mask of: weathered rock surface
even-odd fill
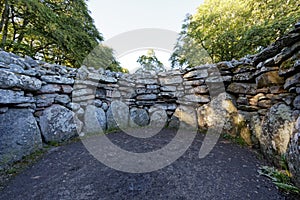
[[[136,96],[138,97],[135,99],[139,100],[143,100],[141,101],[145,100],[143,101],[152,100],[156,100],[157,99],[157,95],[155,94],[148,94],[146,95],[142,95]]]
[[[121,128],[126,129],[129,125],[129,108],[125,103],[118,101],[113,101],[107,112],[107,128],[108,130],[123,129]]]
[[[287,153],[287,157],[288,165],[290,170],[293,175],[293,178],[298,187],[300,187],[300,167],[299,169],[300,163],[300,118],[299,116],[295,124],[295,129],[292,137],[291,138],[288,151]]]
[[[235,82],[231,83],[228,87],[227,91],[232,93],[241,94],[256,94],[256,89],[257,89],[255,84],[242,83],[238,83]]]
[[[176,85],[176,86],[183,82],[183,80],[181,76],[173,76],[169,77],[163,77],[159,79],[160,84],[163,85]]]
[[[59,95],[55,97],[54,102],[65,106],[69,104],[71,101],[70,97],[67,95]]]
[[[196,130],[198,129],[197,120],[196,112],[194,107],[190,106],[180,105],[175,111],[173,117],[175,117],[180,121],[180,125],[179,127],[183,129]]]
[[[38,107],[48,107],[50,106],[54,103],[55,99],[58,95],[59,94],[44,94],[42,95],[38,95],[36,98],[36,103]]]
[[[107,125],[106,117],[106,113],[102,109],[92,105],[88,105],[90,106],[87,106],[84,114],[84,127],[83,129],[84,133],[88,134],[103,133],[105,132]]]
[[[168,117],[166,111],[162,109],[158,108],[154,108],[149,110],[150,116],[150,122],[149,126],[155,129],[159,129],[161,130],[163,128],[167,125]]]
[[[42,140],[39,128],[35,119],[31,111],[27,109],[9,109],[4,113],[0,114],[0,169],[6,165],[19,160],[24,156],[32,153],[42,147]]]
[[[43,76],[42,75],[41,80],[47,82],[47,83],[60,84],[66,84],[66,85],[70,84],[74,84],[75,80],[74,82],[74,79],[70,78],[68,78],[60,76]]]
[[[6,89],[16,87],[18,87],[20,83],[20,81],[16,75],[12,72],[2,69],[0,69],[0,88]]]
[[[130,110],[130,127],[142,127],[148,125],[150,121],[150,118],[146,110],[143,109],[133,108],[131,109]]]
[[[276,159],[280,160],[282,155],[286,154],[288,149],[288,145],[292,136],[293,136],[294,122],[292,115],[292,111],[290,107],[282,103],[278,103],[271,107],[264,120],[262,124],[262,130],[261,134],[258,138],[263,152],[270,160],[276,160]]]
[[[250,143],[249,136],[244,134],[248,131],[243,130],[245,121],[244,117],[239,113],[236,107],[233,102],[235,98],[230,95],[225,93],[222,93],[216,97],[217,98],[212,99],[210,103],[200,107],[197,109],[198,121],[199,128],[206,130],[210,128],[213,129],[218,130],[233,136],[238,136],[242,131],[244,135],[242,137],[246,139]]]
[[[22,75],[19,77],[20,83],[20,88],[26,91],[37,91],[42,88],[42,83],[39,79],[32,77]]]
[[[287,79],[285,82],[284,86],[284,90],[285,89],[287,90],[296,85],[300,82],[300,73],[298,73],[288,78]]]
[[[298,154],[297,145],[299,146],[296,133],[292,131],[293,121],[300,113],[300,53],[300,36],[299,29],[295,29],[256,55],[244,57],[238,60],[225,61],[214,64],[208,64],[186,69],[160,72],[150,71],[140,71],[134,74],[124,74],[84,66],[79,69],[74,69],[67,67],[35,60],[29,57],[21,58],[14,54],[0,50],[0,115],[9,113],[11,109],[28,109],[40,122],[40,128],[45,142],[61,142],[77,135],[76,127],[80,130],[81,124],[74,115],[86,124],[85,131],[93,128],[96,123],[105,131],[118,128],[126,129],[134,123],[147,127],[155,127],[159,130],[166,125],[177,128],[184,124],[204,129],[211,127],[217,127],[223,123],[222,132],[243,138],[247,144],[257,147],[261,146],[262,151],[276,163],[278,157],[289,152],[289,164],[293,174],[299,174],[296,168],[300,168],[300,165],[296,158]],[[198,113],[198,122],[196,117],[195,109]],[[132,136],[142,136],[137,134]]]
[[[57,93],[61,91],[61,87],[59,85],[55,84],[46,84],[48,85],[44,85],[39,89],[38,93],[45,94]]]
[[[0,104],[17,104],[30,103],[34,103],[35,101],[36,100],[32,97],[28,97],[24,96],[24,92],[22,91],[16,91],[0,89]]]
[[[299,110],[300,110],[300,96],[298,96],[294,99],[293,104],[294,108],[295,108]]]
[[[62,142],[74,137],[79,134],[78,133],[79,129],[80,131],[81,124],[79,123],[77,118],[73,112],[62,106],[58,105],[52,105],[52,106],[44,110],[42,116],[40,116],[40,120],[39,124],[41,128],[41,133],[45,142],[47,143],[52,142]]]
[[[278,75],[278,71],[271,71],[273,72],[268,72],[263,74],[256,78],[256,82],[257,88],[269,87],[275,85],[280,85],[284,84],[284,79]]]
[[[184,95],[182,99],[183,101],[193,103],[209,103],[210,101],[210,99],[208,95],[198,95],[195,94],[191,95]]]

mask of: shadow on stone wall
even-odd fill
[[[42,143],[62,142],[78,136],[82,136],[99,130],[93,128],[100,126],[103,132],[117,129],[121,127],[133,128],[151,126],[178,128],[181,121],[202,131],[212,128],[221,122],[224,124],[222,132],[237,137],[243,138],[248,145],[261,149],[267,159],[278,164],[283,156],[287,158],[288,165],[295,179],[300,187],[300,156],[299,152],[300,120],[299,116],[300,108],[300,28],[298,27],[258,54],[235,60],[190,68],[157,73],[147,72],[132,74],[124,74],[84,67],[75,69],[34,60],[29,57],[22,58],[0,50],[0,169],[16,161],[42,147]],[[112,104],[118,107],[116,113],[122,119],[117,121],[112,108]],[[180,105],[190,109],[179,109]]]

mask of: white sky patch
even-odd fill
[[[105,41],[125,32],[145,28],[157,28],[171,30],[178,33],[181,31],[181,27],[187,13],[194,14],[201,3],[203,3],[203,0],[153,0],[149,1],[143,0],[89,0],[87,3],[92,16],[99,31],[103,34]],[[118,59],[121,63],[121,66],[126,68],[131,71],[138,66],[137,60],[139,56],[146,54],[147,50],[143,51],[134,51],[129,54],[123,56]],[[170,54],[163,51],[155,50],[156,56],[168,69],[170,65],[169,59]]]
[[[141,64],[137,63],[138,58],[143,55],[147,55],[147,51],[149,50],[135,50],[137,51],[133,51],[126,53],[128,54],[121,55],[118,59],[118,60],[121,64],[121,66],[128,69],[130,73],[134,73],[139,67],[140,69],[140,65]],[[171,67],[169,60],[171,54],[165,51],[159,50],[154,50],[155,52],[155,56],[157,57],[159,61],[163,63],[164,67],[168,70],[172,68]]]

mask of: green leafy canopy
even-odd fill
[[[1,9],[0,32],[0,48],[12,52],[22,55],[28,55],[37,59],[41,59],[47,62],[53,62],[58,64],[76,67],[80,67],[83,61],[96,46],[104,39],[95,26],[89,11],[85,0],[0,0]],[[110,63],[114,62],[114,66],[110,65],[111,69],[120,70],[119,64],[113,57],[113,52],[110,48],[102,46],[105,57],[104,61]]]
[[[183,31],[180,36],[171,59],[172,63],[181,65],[186,64],[194,66],[200,63],[194,56],[187,56],[186,50],[197,52],[204,48],[212,62],[216,62],[241,58],[249,54],[255,54],[292,29],[294,24],[300,20],[299,0],[233,0],[206,0],[198,8],[197,13],[190,17],[184,22]],[[203,59],[200,54],[195,54],[198,59]]]

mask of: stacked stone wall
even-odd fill
[[[60,142],[95,131],[90,117],[94,112],[103,131],[115,129],[120,125],[114,118],[111,104],[119,106],[123,125],[131,127],[143,126],[160,121],[162,116],[166,116],[166,126],[175,127],[180,123],[182,112],[189,110],[195,111],[196,124],[191,124],[203,132],[224,120],[223,133],[242,138],[248,145],[260,148],[267,158],[277,163],[285,156],[296,181],[300,182],[300,156],[299,152],[300,134],[300,28],[296,28],[259,53],[236,60],[204,65],[196,67],[157,73],[149,71],[132,74],[125,74],[112,72],[101,69],[88,68],[84,66],[79,69],[75,69],[35,60],[27,56],[23,58],[11,53],[0,51],[0,162],[2,167],[16,161],[42,147],[43,143]],[[157,110],[164,111],[161,115],[157,115]],[[218,111],[211,105],[219,105]],[[179,107],[188,108],[179,110]]]

